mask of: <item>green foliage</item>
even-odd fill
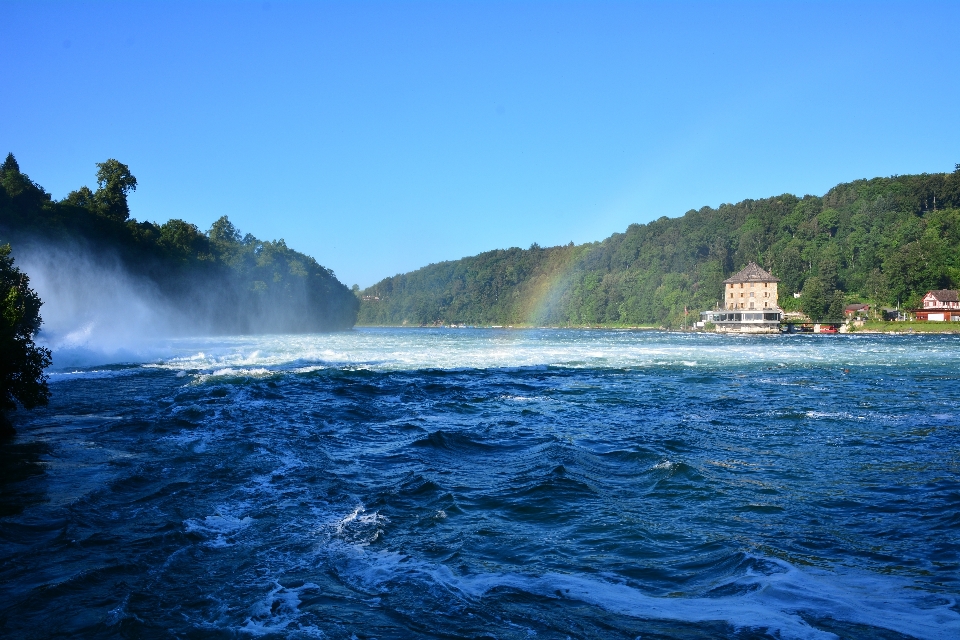
[[[243,237],[225,215],[218,219],[206,233],[184,220],[173,219],[161,224],[130,219],[126,195],[138,185],[127,166],[113,159],[97,164],[98,191],[83,187],[70,193],[62,202],[52,201],[47,193],[22,173],[11,153],[0,169],[0,233],[17,243],[41,242],[80,245],[95,258],[109,263],[118,258],[128,271],[155,284],[160,293],[182,308],[191,310],[196,325],[216,332],[296,332],[337,330],[353,327],[360,304],[358,297],[312,258],[287,247],[284,241],[266,242],[248,234]]]
[[[94,195],[95,201],[101,213],[109,218],[123,222],[129,218],[129,208],[127,202],[127,196],[130,191],[135,191],[137,187],[137,182],[127,166],[114,159],[109,159],[102,163],[97,163],[98,169],[97,173],[98,189]]]
[[[10,245],[2,245],[0,249],[0,412],[16,409],[18,405],[29,408],[47,403],[49,395],[47,380],[43,371],[52,362],[49,350],[37,346],[33,340],[41,325],[40,307],[42,303],[37,295],[29,286],[29,278],[14,265]]]
[[[513,248],[437,264],[386,279],[362,292],[361,323],[394,325],[439,323],[564,325],[681,326],[685,308],[692,312],[712,308],[720,301],[722,280],[753,260],[781,279],[779,303],[786,311],[811,308],[820,319],[840,319],[846,298],[882,305],[914,306],[927,289],[960,286],[960,172],[875,178],[837,185],[822,197],[785,195],[689,211],[679,218],[661,218],[645,225],[636,224],[600,242],[577,246]],[[795,300],[793,293],[802,291],[806,299]]]
[[[814,321],[818,321],[825,318],[831,301],[827,294],[827,288],[823,280],[815,276],[806,280],[804,288],[800,299],[802,311]]]

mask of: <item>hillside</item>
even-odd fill
[[[788,310],[800,308],[792,293],[801,291],[809,313],[822,316],[833,301],[862,301],[885,305],[913,306],[926,290],[960,286],[960,164],[953,173],[896,176],[839,184],[821,197],[785,195],[692,210],[677,218],[662,217],[648,224],[634,224],[600,242],[574,246],[512,248],[436,264],[386,279],[365,290],[358,323],[372,325],[414,325],[439,323],[561,325],[680,325],[686,307],[692,312],[712,308],[719,301],[722,281],[752,259],[781,279],[781,306]]]
[[[128,287],[166,309],[176,309],[178,329],[193,333],[264,333],[325,331],[352,328],[360,305],[355,295],[314,259],[289,248],[284,241],[262,241],[249,234],[242,236],[225,215],[215,222],[207,233],[182,220],[172,219],[162,224],[131,219],[126,195],[136,188],[136,179],[125,165],[114,160],[98,164],[98,189],[94,191],[84,186],[57,202],[22,171],[11,153],[0,168],[0,244],[11,243],[15,257],[45,258],[62,275],[73,273],[111,274],[112,279],[133,283]],[[115,283],[73,277],[87,288],[108,287]]]

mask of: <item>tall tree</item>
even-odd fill
[[[101,213],[109,218],[121,221],[128,220],[130,213],[127,198],[128,193],[137,189],[137,179],[131,174],[128,166],[114,159],[109,159],[102,163],[97,163],[98,170],[97,174],[98,188],[95,197]]]

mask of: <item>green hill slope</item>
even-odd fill
[[[576,246],[498,250],[459,260],[429,265],[416,271],[387,278],[362,292],[359,324],[412,325],[441,323],[563,325],[680,325],[686,307],[692,312],[712,308],[721,298],[721,281],[753,259],[782,280],[780,305],[789,311],[801,304],[791,294],[802,291],[809,305],[828,304],[837,290],[847,299],[910,307],[928,289],[957,287],[960,282],[960,169],[950,174],[925,174],[861,180],[837,185],[822,197],[786,195],[692,210],[677,218],[661,218],[648,224],[637,224],[600,242]]]
[[[0,168],[0,244],[10,243],[15,254],[31,251],[66,256],[64,270],[96,263],[113,269],[117,266],[181,313],[185,332],[242,333],[306,332],[348,329],[355,323],[360,303],[354,294],[313,258],[288,248],[284,241],[262,241],[249,234],[243,237],[224,215],[205,233],[189,222],[173,219],[161,224],[130,219],[126,196],[137,184],[127,167],[113,159],[99,165],[97,191],[82,187],[58,202],[24,174],[11,153]]]

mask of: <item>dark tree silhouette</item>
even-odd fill
[[[14,410],[19,406],[30,408],[48,403],[49,391],[44,370],[52,362],[49,349],[37,346],[33,340],[41,325],[42,321],[39,311],[42,303],[38,296],[29,286],[29,278],[15,266],[9,245],[0,246],[0,432],[10,433],[12,429],[3,412]]]

